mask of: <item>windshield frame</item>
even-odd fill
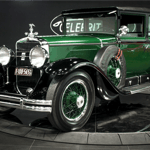
[[[88,34],[107,34],[116,35],[118,30],[117,31],[118,23],[118,11],[116,10],[112,11],[104,11],[97,13],[94,14],[93,12],[92,14],[72,15],[64,16],[63,21],[63,31],[64,35],[73,35]],[[69,18],[71,19],[76,18],[76,19],[81,18],[90,18],[90,17],[92,18],[101,17],[100,15],[102,15],[102,14],[106,16],[105,17],[109,16],[112,15],[115,17],[114,24],[114,33],[104,32],[94,32],[96,31],[90,32],[82,32],[68,33],[66,32],[67,30],[66,20]],[[85,22],[84,23],[84,29],[86,28],[85,26],[87,26],[87,22]],[[84,19],[84,21],[88,20],[86,19]],[[105,16],[101,16],[103,17]],[[106,15],[107,13],[107,16]]]

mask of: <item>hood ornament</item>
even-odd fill
[[[31,38],[33,38],[38,35],[38,32],[33,33],[33,27],[35,27],[35,26],[32,22],[30,25],[29,23],[29,28],[30,26],[29,31],[31,32],[27,33],[29,32],[25,32],[25,35]]]

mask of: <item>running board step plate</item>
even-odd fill
[[[132,86],[124,87],[122,90],[123,92],[133,94],[139,93],[150,94],[150,82],[147,82],[145,83]]]

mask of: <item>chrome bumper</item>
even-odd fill
[[[52,112],[52,100],[41,100],[33,99],[29,99],[22,97],[15,96],[0,94],[0,106],[4,106],[8,107],[21,109],[26,110],[32,111],[45,112]]]

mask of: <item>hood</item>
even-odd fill
[[[47,41],[49,45],[53,46],[54,44],[54,46],[61,45],[77,44],[81,44],[96,43],[94,44],[99,43],[103,44],[107,43],[111,43],[116,41],[116,39],[114,35],[110,35],[106,34],[108,35],[104,34],[106,35],[102,34],[104,35],[100,34],[102,35],[67,35],[61,36],[63,35],[59,36],[61,35],[57,36],[59,35],[55,36],[38,36],[38,38],[42,39]]]
[[[94,34],[92,35],[72,35],[56,36],[37,36],[34,38],[27,37],[19,40],[16,45],[17,46],[21,45],[22,46],[29,47],[31,45],[31,47],[33,47],[31,44],[33,44],[37,45],[37,41],[50,55],[50,61],[53,62],[63,59],[73,57],[75,57],[88,60],[89,61],[93,61],[94,58],[97,52],[100,48],[101,47],[106,44],[111,44],[115,42],[116,42],[116,40],[115,36],[111,35],[97,35],[99,34],[95,35]],[[59,48],[57,47],[58,45],[59,47]],[[50,46],[51,48],[48,47]],[[29,50],[31,49],[30,47]],[[66,47],[67,45],[67,49]]]

